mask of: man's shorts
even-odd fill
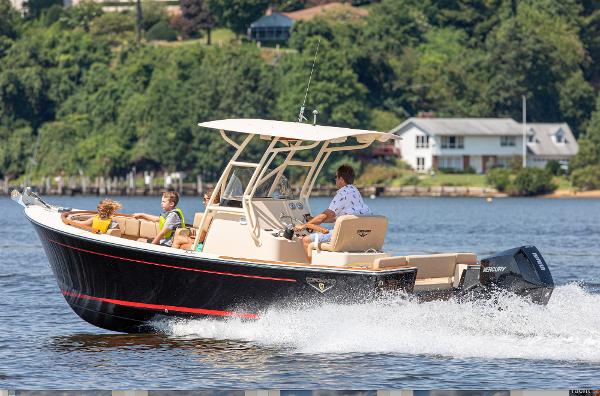
[[[311,242],[315,242],[318,236],[318,239],[319,243],[325,243],[331,241],[332,232],[331,228],[328,234],[324,234],[316,232],[310,234],[310,238]],[[328,228],[330,227],[325,227]]]

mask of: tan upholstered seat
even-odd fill
[[[114,229],[109,229],[106,234],[112,236],[121,237],[122,235],[121,230],[118,228],[112,228]]]
[[[449,253],[447,254],[421,255],[406,256],[407,265],[417,267],[417,278],[415,286],[420,290],[433,290],[450,288],[457,285],[463,270],[469,265],[477,265],[477,255],[470,253]]]
[[[153,222],[144,220],[140,220],[140,229],[139,234],[140,240],[145,241],[151,240],[150,241],[154,239],[158,233],[159,225],[157,222]]]
[[[139,236],[140,226],[140,220],[133,218],[125,218],[124,225],[121,229],[121,233],[123,238],[136,240],[140,238]]]
[[[391,257],[379,258],[373,261],[372,269],[382,269],[393,268],[407,265],[407,260],[405,256],[394,256],[396,257]]]
[[[126,217],[120,216],[117,216],[113,217],[113,220],[116,221],[122,233],[125,229],[125,225]]]
[[[331,242],[321,243],[317,246],[314,242],[311,245],[313,249],[335,252],[364,252],[368,250],[373,250],[380,251],[383,246],[387,229],[388,222],[386,217],[382,216],[369,216],[343,215],[336,219],[336,222],[332,232]]]

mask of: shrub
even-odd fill
[[[165,21],[159,21],[148,31],[146,36],[148,40],[156,40],[173,41],[177,41],[177,35],[174,29]]]
[[[135,32],[135,20],[133,15],[121,13],[111,12],[102,15],[93,20],[90,28],[90,32],[95,35],[121,35],[128,32]]]
[[[486,182],[490,185],[497,189],[497,190],[502,192],[507,190],[510,185],[511,181],[510,179],[511,173],[510,169],[504,168],[492,168],[487,172],[486,177]]]
[[[559,162],[555,160],[551,160],[546,163],[545,170],[552,174],[553,175],[557,176],[563,174],[563,171]]]
[[[448,168],[438,168],[438,171],[442,173],[449,174],[475,174],[476,172],[474,168],[470,166],[468,166],[468,167],[464,169]]]
[[[557,187],[552,180],[552,174],[543,169],[537,168],[524,168],[519,171],[512,185],[513,192],[517,195],[530,196],[549,193],[553,192]]]
[[[590,165],[573,171],[571,175],[571,179],[573,186],[583,191],[591,190],[600,189],[600,165]]]
[[[56,22],[59,21],[64,12],[64,10],[63,6],[56,4],[54,4],[46,10],[44,14],[44,21],[46,26],[50,26]]]
[[[361,185],[370,186],[380,184],[388,184],[393,180],[399,178],[403,175],[404,171],[400,167],[391,166],[368,164],[359,176],[356,184]]]
[[[419,185],[420,181],[419,177],[415,175],[411,175],[411,176],[405,179],[402,183],[402,185],[409,186]]]

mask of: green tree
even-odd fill
[[[312,109],[317,109],[319,113],[317,120],[319,124],[356,127],[365,126],[368,122],[368,112],[366,104],[366,89],[358,80],[357,76],[342,51],[332,49],[329,43],[323,39],[320,45],[319,60],[312,77],[309,93],[307,97],[305,116],[312,122]],[[280,119],[291,120],[297,119],[299,109],[303,102],[314,56],[307,51],[299,55],[286,57],[280,66],[279,72],[281,77],[279,94],[277,100],[277,112]],[[314,37],[311,42],[316,45]]]
[[[22,4],[27,11],[27,17],[31,19],[36,19],[42,15],[43,11],[49,8],[54,5],[62,5],[62,0],[27,0]]]
[[[559,88],[559,107],[564,119],[572,128],[576,137],[581,136],[586,129],[588,121],[593,110],[594,95],[594,91],[591,85],[585,80],[581,71],[575,71]]]
[[[269,5],[269,0],[208,0],[208,8],[215,17],[218,23],[231,29],[238,36],[245,33],[250,24],[262,16]]]
[[[110,45],[117,45],[133,39],[135,30],[135,20],[134,15],[127,13],[106,13],[98,17],[91,22],[90,31],[93,36],[102,36],[109,41]]]
[[[560,106],[560,88],[573,74],[578,72],[584,60],[584,49],[578,37],[576,28],[571,25],[568,19],[527,3],[519,3],[517,15],[502,22],[487,38],[485,46],[488,53],[484,65],[489,81],[482,99],[489,103],[493,115],[509,115],[518,120],[521,115],[521,95],[527,95],[528,113],[530,117],[548,122],[562,121]]]
[[[596,87],[600,81],[600,70],[597,66],[600,62],[600,3],[596,0],[582,0],[581,2],[583,10],[582,9],[581,39],[589,55],[589,60],[585,65],[586,76]]]
[[[179,23],[182,32],[185,37],[199,37],[202,30],[206,30],[207,36],[207,44],[211,45],[211,31],[215,26],[215,22],[214,17],[208,8],[207,1],[205,0],[180,0],[181,16]]]
[[[578,169],[586,167],[590,165],[594,165],[600,163],[600,151],[597,145],[591,140],[582,138],[578,142],[579,146],[579,150],[577,154],[569,161],[569,171],[572,172]]]
[[[25,172],[30,162],[32,150],[34,146],[35,138],[31,127],[25,121],[20,121],[0,126],[0,139],[3,143],[0,146],[0,178],[6,178],[13,179],[19,176]]]
[[[483,42],[491,30],[499,24],[503,19],[507,19],[511,14],[510,2],[501,0],[444,0],[438,2],[439,12],[437,18],[438,24],[445,27],[447,26],[462,31],[475,42]]]
[[[67,9],[60,18],[60,22],[65,28],[70,29],[81,28],[87,32],[90,32],[90,25],[94,19],[103,14],[102,5],[89,0],[85,0],[74,6]]]
[[[423,42],[425,33],[432,28],[431,19],[438,13],[433,1],[425,0],[383,0],[381,3],[373,5],[370,10],[366,27],[364,32],[366,40],[372,45],[375,51],[386,51],[395,54],[401,54],[405,46],[414,46]]]
[[[20,23],[20,18],[18,13],[12,6],[10,0],[0,0],[0,37],[5,36],[11,39],[16,39]]]
[[[592,114],[586,133],[586,137],[594,143],[599,150],[600,148],[600,94],[598,94],[596,98],[596,105],[595,110]]]
[[[152,40],[177,41],[177,35],[174,29],[165,21],[160,21],[154,25],[147,31],[146,35],[147,39]]]
[[[593,190],[600,189],[600,165],[589,165],[582,168],[577,169],[572,173],[571,178],[573,186],[583,191]]]
[[[169,23],[169,18],[165,8],[165,4],[163,2],[151,0],[147,0],[141,2],[142,8],[142,26],[143,30],[147,32],[152,27],[160,22]]]

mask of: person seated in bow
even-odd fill
[[[173,247],[188,250],[192,248],[194,244],[195,240],[195,233],[194,235],[195,228],[190,230],[184,230],[188,232],[180,232],[175,238],[173,243]],[[195,251],[202,251],[203,246],[207,233],[209,227],[212,220],[212,214],[209,214],[209,217],[205,223],[203,228],[198,239],[198,245]],[[210,189],[204,193],[203,200],[205,207],[209,204],[212,195],[215,191],[214,189]],[[219,203],[220,199],[220,191],[216,190],[216,196],[212,202]],[[204,216],[208,213],[206,210]]]
[[[294,228],[298,231],[308,228],[311,225],[319,225],[323,223],[335,223],[336,218],[343,215],[371,215],[372,211],[365,203],[359,190],[353,184],[355,177],[354,169],[349,165],[342,165],[337,170],[335,180],[336,186],[338,190],[328,208],[321,213],[311,218],[306,224],[298,225]],[[302,238],[303,245],[308,257],[310,263],[312,256],[311,242],[323,243],[331,241],[331,232],[325,234],[319,232],[315,232]]]
[[[122,208],[122,205],[116,201],[107,198],[100,201],[97,207],[97,214],[89,219],[80,221],[74,220],[70,223],[81,226],[92,227],[92,232],[105,234],[110,229],[117,228],[118,226],[117,222],[113,220],[113,216],[118,210]]]
[[[159,231],[158,233],[151,243],[166,246],[172,246],[175,232],[178,228],[185,227],[185,222],[183,212],[177,206],[179,199],[178,193],[174,191],[168,191],[163,193],[161,201],[161,207],[163,212],[158,216],[142,213],[134,213],[133,216],[138,219],[142,219],[154,222],[159,222]]]

